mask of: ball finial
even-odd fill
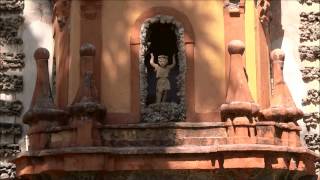
[[[274,61],[279,60],[277,61],[281,60],[279,61],[284,61],[285,57],[285,56],[284,52],[280,49],[274,49],[271,53],[270,55],[273,62]]]
[[[245,47],[244,43],[240,40],[233,40],[229,42],[228,47],[228,52],[231,54],[240,54],[242,55],[244,53]]]
[[[95,56],[95,53],[96,49],[92,44],[88,43],[85,43],[81,45],[80,50],[80,56]]]
[[[34,58],[37,60],[48,60],[50,55],[48,50],[45,48],[38,48],[34,53]]]

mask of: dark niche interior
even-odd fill
[[[177,77],[179,73],[179,60],[177,55],[178,51],[177,42],[177,37],[175,33],[175,29],[176,27],[172,24],[168,24],[154,23],[149,26],[147,33],[146,42],[148,42],[148,49],[145,58],[144,62],[147,69],[147,81],[148,85],[147,90],[148,93],[146,101],[146,105],[152,104],[156,102],[156,73],[154,69],[150,64],[151,52],[154,56],[155,63],[158,64],[158,55],[164,55],[168,56],[168,65],[172,64],[172,56],[175,55],[176,63],[175,67],[171,69],[170,73],[168,78],[170,82],[171,88],[167,93],[167,97],[165,101],[168,102],[174,102],[178,104],[180,101],[177,95],[178,90],[179,92],[179,87],[177,87]]]

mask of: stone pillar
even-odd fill
[[[76,144],[79,145],[84,146],[99,145],[99,138],[96,131],[95,127],[99,125],[103,122],[105,115],[106,110],[104,106],[99,103],[97,90],[95,84],[93,76],[95,52],[95,47],[88,43],[86,43],[81,46],[80,51],[80,85],[77,94],[73,103],[69,108],[70,114],[72,114],[71,125],[77,128],[76,137]]]
[[[254,128],[255,122],[254,118],[259,111],[258,105],[254,103],[253,99],[250,93],[247,81],[245,74],[242,58],[245,49],[243,41],[238,40],[232,40],[228,45],[228,51],[230,55],[230,72],[228,84],[227,88],[227,92],[226,103],[221,106],[221,115],[223,120],[232,125],[228,127],[229,136],[233,134],[232,131],[234,131],[234,143],[254,143],[255,130]]]
[[[64,110],[57,109],[56,105],[53,102],[49,80],[48,65],[49,53],[47,49],[43,48],[39,48],[34,52],[34,57],[36,61],[37,69],[37,78],[34,92],[31,104],[29,109],[26,113],[23,118],[23,122],[30,126],[28,133],[30,137],[30,149],[41,149],[45,148],[46,142],[49,139],[46,134],[45,130],[52,127],[66,123],[67,114]]]
[[[296,146],[300,144],[299,133],[300,129],[295,121],[303,117],[303,112],[295,106],[295,104],[292,98],[288,88],[283,78],[283,72],[282,68],[284,63],[285,56],[283,51],[279,49],[276,49],[271,52],[271,58],[273,74],[274,82],[274,88],[271,99],[271,106],[267,109],[261,110],[261,115],[262,113],[264,119],[268,121],[274,121],[280,123],[277,127],[280,134],[281,141],[283,145]]]

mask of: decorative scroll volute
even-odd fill
[[[285,56],[283,51],[279,49],[276,49],[271,52],[271,57],[272,65],[274,80],[274,88],[271,99],[271,107],[267,109],[261,111],[264,116],[267,120],[288,121],[293,121],[303,117],[303,113],[301,110],[296,107],[289,90],[283,78],[283,67]]]

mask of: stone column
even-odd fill
[[[30,126],[28,133],[30,137],[30,149],[41,149],[45,148],[46,142],[49,138],[45,132],[46,129],[60,125],[66,123],[67,114],[64,110],[57,109],[56,105],[53,102],[49,80],[48,65],[49,53],[47,49],[43,48],[39,48],[34,52],[34,57],[36,61],[37,69],[37,78],[34,92],[31,104],[29,109],[26,113],[23,118],[23,122]]]
[[[99,145],[99,138],[98,133],[95,127],[99,125],[104,121],[106,109],[103,105],[99,103],[97,90],[95,84],[93,76],[95,53],[95,48],[92,44],[86,43],[81,46],[80,51],[80,85],[77,94],[73,103],[69,108],[70,114],[72,114],[71,126],[76,127],[77,131],[76,144],[79,145],[84,146]]]
[[[264,119],[268,121],[273,121],[277,122],[277,131],[281,131],[280,135],[281,143],[283,145],[296,146],[300,145],[299,133],[300,129],[295,121],[303,117],[303,112],[297,108],[293,100],[289,90],[283,78],[283,66],[285,58],[284,52],[280,49],[276,49],[271,52],[271,58],[273,74],[274,82],[274,88],[271,99],[271,106],[267,109],[261,110],[261,115],[262,113]]]

